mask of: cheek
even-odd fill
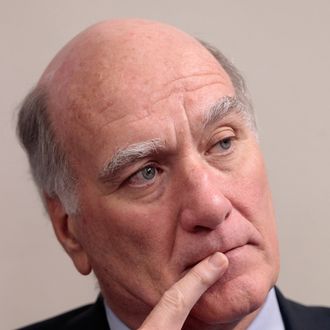
[[[266,172],[263,160],[259,151],[250,153],[256,156],[250,159],[245,159],[244,164],[232,177],[232,188],[229,192],[230,198],[235,208],[262,233],[273,232],[275,225],[275,220],[271,194]]]
[[[82,227],[86,229],[82,235],[87,253],[94,271],[101,284],[110,291],[116,290],[124,287],[126,291],[137,290],[134,294],[153,305],[159,298],[160,292],[164,291],[169,281],[169,268],[174,237],[170,219],[165,207],[161,205],[151,208],[147,206],[139,207],[119,201],[112,200],[108,197],[98,201],[90,201],[85,207]]]
[[[262,239],[260,243],[260,247],[263,252],[266,263],[271,265],[275,272],[279,265],[279,249],[278,245],[276,223],[271,194],[269,185],[263,160],[260,154],[260,156],[254,159],[246,166],[244,171],[241,172],[241,176],[236,183],[239,188],[236,191],[236,199],[237,203],[235,206],[239,211],[252,225],[261,235]]]
[[[166,260],[170,251],[169,247],[173,238],[173,233],[168,216],[170,215],[163,211],[162,205],[155,205],[151,206],[145,205],[139,206],[116,199],[111,197],[103,197],[97,201],[94,200],[84,204],[83,217],[83,226],[88,229],[83,234],[83,239],[89,243],[90,253],[94,258],[97,250],[101,252],[101,258],[119,258],[126,263],[135,263],[139,262],[145,264],[149,262],[153,262],[155,258]]]

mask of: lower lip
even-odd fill
[[[246,256],[245,252],[243,251],[246,250],[248,247],[249,249],[249,244],[245,244],[247,245],[240,246],[236,248],[230,250],[224,253],[229,260],[230,261],[237,258]]]
[[[241,246],[240,246],[232,249],[226,252],[223,253],[227,256],[231,256],[236,254],[238,250],[242,249],[245,245]]]
[[[248,246],[248,244],[245,244],[245,245],[234,248],[228,251],[223,253],[229,260],[229,262],[231,262],[235,259],[241,257],[242,257],[246,254],[244,254],[244,248],[245,250]],[[185,269],[184,274],[190,270],[191,269],[199,263],[196,263],[196,264]]]

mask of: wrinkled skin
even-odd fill
[[[224,276],[203,295],[190,314],[185,326],[190,329],[217,329],[242,328],[252,320],[276,280],[278,272],[278,251],[273,210],[263,159],[254,133],[250,129],[240,112],[234,111],[204,127],[204,114],[222,97],[236,95],[228,75],[208,51],[192,38],[174,28],[156,23],[137,20],[126,20],[101,23],[81,33],[60,52],[46,70],[39,84],[47,88],[49,95],[49,109],[57,137],[67,154],[78,180],[77,190],[80,206],[77,214],[67,214],[58,199],[48,198],[48,208],[58,238],[80,272],[87,275],[92,268],[96,275],[107,303],[128,326],[135,328],[139,326],[167,288],[183,276],[191,266],[216,251],[224,252],[229,261],[229,267]],[[103,167],[119,149],[150,139],[159,139],[164,145],[161,151],[139,160],[121,170],[112,180],[100,179]]]

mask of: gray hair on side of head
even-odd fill
[[[77,211],[78,205],[78,200],[75,191],[75,179],[69,164],[65,153],[57,140],[47,109],[47,93],[45,89],[37,86],[27,95],[23,101],[18,114],[17,130],[17,134],[22,145],[27,153],[30,165],[32,175],[45,205],[45,194],[52,198],[58,198],[61,202],[68,214],[73,214]]]
[[[200,39],[197,39],[215,58],[218,62],[223,68],[226,72],[231,80],[235,91],[236,97],[244,107],[245,111],[246,118],[250,129],[257,135],[257,127],[255,115],[253,108],[252,102],[247,88],[245,80],[239,71],[228,58],[221,53],[217,48],[204,41]]]
[[[44,87],[36,86],[26,97],[23,101],[18,114],[17,134],[22,145],[27,153],[33,178],[37,186],[43,200],[45,202],[45,194],[52,198],[58,198],[61,202],[68,214],[74,214],[78,211],[79,203],[79,199],[76,190],[77,181],[71,168],[64,150],[57,138],[47,108],[47,91]],[[256,133],[256,123],[252,105],[249,97],[244,79],[239,72],[229,60],[216,48],[202,40],[198,40],[216,59],[228,74],[233,84],[237,99],[242,103],[246,110],[247,120],[251,129]]]

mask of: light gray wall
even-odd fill
[[[212,1],[176,0],[159,1],[151,0],[130,1],[126,0],[28,0],[0,0],[1,83],[0,114],[1,173],[0,286],[0,329],[10,329],[51,315],[94,299],[98,291],[95,280],[78,275],[55,239],[30,177],[26,159],[16,140],[14,130],[15,124],[14,111],[19,102],[36,81],[47,64],[61,46],[82,29],[97,21],[114,17],[144,17],[168,22],[216,45],[235,62],[247,78],[259,120],[260,135],[269,171],[278,218],[282,257],[282,272],[279,283],[286,295],[306,303],[330,304],[330,174],[329,85],[330,63],[330,2],[326,0],[303,1],[299,0],[264,1],[260,0],[216,0]]]

